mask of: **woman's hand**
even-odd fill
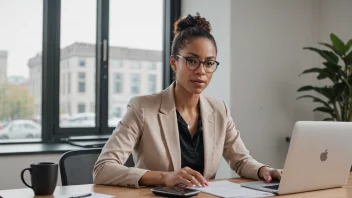
[[[282,171],[282,170],[270,168],[271,167],[261,167],[259,175],[260,178],[265,180],[266,182],[270,183],[273,179],[277,179],[279,180],[281,179]]]
[[[179,184],[183,184],[190,187],[191,186],[195,185],[199,187],[201,186],[206,187],[204,186],[208,186],[208,184],[204,178],[199,172],[192,169],[188,167],[185,167],[181,169],[182,170],[171,172],[167,172],[164,177],[164,184],[167,186],[174,186]]]

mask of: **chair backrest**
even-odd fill
[[[70,185],[91,184],[93,183],[93,178],[92,173],[94,165],[98,158],[101,152],[101,147],[96,149],[92,149],[76,150],[67,152],[63,154],[59,161],[60,172],[61,176],[62,184],[64,186]],[[134,165],[133,159],[131,154],[125,165],[129,167],[133,167]]]

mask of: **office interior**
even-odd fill
[[[171,9],[172,5],[179,5],[180,16],[199,13],[210,21],[213,35],[217,43],[219,66],[204,94],[223,99],[230,109],[232,117],[247,148],[255,159],[276,168],[283,168],[289,145],[289,141],[295,121],[306,120],[324,120],[326,113],[312,110],[319,105],[308,99],[296,99],[303,94],[296,90],[305,85],[321,86],[330,84],[329,79],[318,80],[316,74],[300,75],[304,70],[315,67],[323,68],[322,59],[318,54],[302,48],[307,47],[324,48],[319,42],[331,43],[330,36],[333,33],[346,43],[352,38],[352,0],[344,0],[179,0],[152,0],[148,1],[138,0],[119,1],[89,0],[80,1],[62,0],[56,6],[61,6],[60,46],[55,47],[61,51],[61,58],[51,75],[56,76],[58,84],[51,84],[57,88],[53,105],[57,104],[56,115],[43,108],[51,105],[45,103],[48,96],[44,82],[48,82],[48,78],[42,75],[50,73],[41,66],[50,63],[42,56],[49,56],[54,59],[50,53],[41,53],[48,38],[56,40],[46,33],[50,28],[44,26],[46,19],[42,17],[54,16],[43,13],[47,0],[0,0],[0,87],[10,90],[0,97],[0,138],[9,123],[15,120],[29,120],[36,123],[28,129],[21,130],[35,131],[20,138],[12,137],[1,139],[0,148],[0,190],[22,188],[26,188],[20,178],[20,171],[34,162],[48,161],[58,163],[63,153],[71,149],[85,149],[65,142],[71,129],[73,134],[88,135],[92,138],[102,135],[108,136],[125,112],[127,101],[133,96],[153,93],[163,90],[172,79],[169,66],[165,61],[165,48],[169,47],[165,41],[165,23],[170,29],[170,19],[165,9]],[[103,67],[95,57],[105,56],[102,51],[97,52],[97,24],[105,22],[99,20],[97,8],[108,6],[109,12],[109,42],[99,44],[109,46],[109,72],[105,76],[108,80],[97,78],[97,69]],[[231,178],[239,176],[222,160],[216,178]],[[54,119],[52,115],[62,123],[57,132],[59,138],[54,138],[53,132],[47,132],[49,119]],[[92,122],[77,121],[78,125],[66,121],[83,114],[87,116],[81,119],[92,119]],[[98,98],[101,93],[96,87],[109,85],[104,98]],[[104,116],[96,116],[96,112],[103,107]],[[101,106],[97,99],[105,100],[106,104]],[[8,107],[19,108],[11,114]],[[44,119],[43,111],[49,112],[50,116]],[[107,122],[103,127],[98,126],[97,122]],[[22,104],[16,106],[11,100],[15,100]],[[138,57],[137,61],[132,58],[131,53]],[[39,136],[36,131],[37,126],[40,131]],[[58,176],[58,186],[62,181]],[[29,174],[25,177],[29,182]],[[49,9],[55,10],[55,5]],[[103,13],[100,17],[106,17]],[[46,119],[47,123],[41,123]]]

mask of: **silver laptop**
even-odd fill
[[[281,181],[272,183],[266,183],[262,181],[249,182],[240,184],[244,187],[279,194],[288,194],[339,187],[347,184],[348,179],[352,162],[352,122],[336,122],[314,121],[297,121],[294,127],[288,152],[283,171]]]

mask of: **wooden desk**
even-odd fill
[[[58,197],[54,195],[73,195],[79,193],[93,192],[114,195],[118,198],[126,198],[149,197],[157,197],[151,193],[150,188],[144,188],[138,189],[110,186],[94,185],[90,184],[88,185],[62,186],[57,186],[57,187],[53,196],[35,196],[32,190],[28,188],[24,189],[0,190],[0,196],[3,196],[3,198],[53,198]],[[292,198],[303,198],[307,197],[312,198],[352,198],[352,172],[349,177],[348,184],[347,186],[340,188],[331,189],[311,192],[301,193],[282,196],[277,197]],[[245,182],[249,180],[239,178],[237,179],[230,179],[230,181],[237,183]],[[201,193],[196,197],[203,198],[208,198],[215,197],[207,194]]]

